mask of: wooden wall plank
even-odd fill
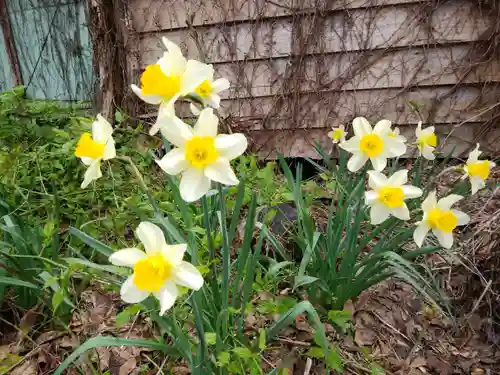
[[[349,13],[345,12],[334,14],[318,24],[317,17],[299,17],[295,27],[291,18],[227,25],[219,25],[191,30],[183,29],[142,35],[139,50],[145,64],[152,64],[162,54],[163,48],[161,37],[166,37],[179,44],[190,58],[205,60],[214,63],[252,59],[267,59],[294,55],[360,51],[411,46],[418,46],[466,42],[476,40],[488,29],[488,20],[484,17],[473,17],[474,9],[470,5],[459,6],[450,3],[437,7],[430,17],[430,25],[422,23],[421,4],[411,4],[405,7],[390,7],[359,9]],[[198,45],[202,45],[203,51],[199,51]]]
[[[472,46],[465,44],[448,47],[418,48],[397,50],[320,55],[308,56],[302,59],[302,69],[296,70],[292,69],[292,59],[284,59],[262,60],[232,63],[215,64],[216,77],[226,77],[233,86],[222,94],[222,98],[245,98],[311,91],[344,90],[358,90],[392,88],[404,88],[410,86],[434,86],[455,84],[460,81],[464,83],[500,82],[500,60],[492,59],[480,64],[474,64],[471,57]]]
[[[260,158],[267,159],[276,159],[278,153],[286,157],[307,157],[318,159],[319,157],[314,146],[316,143],[320,143],[323,149],[329,152],[334,148],[327,136],[328,128],[322,129],[276,130],[261,130],[253,131],[250,135],[250,144],[253,151],[257,152]],[[440,149],[445,155],[455,149],[454,156],[458,157],[466,155],[475,145],[478,136],[480,136],[482,148],[488,152],[497,155],[500,151],[500,129],[491,129],[488,134],[488,137],[481,136],[480,133],[483,123],[467,123],[455,128],[453,124],[435,124],[439,139],[443,142],[446,137],[450,135],[446,142]],[[401,127],[402,134],[410,140],[409,144],[411,144],[415,138],[414,133],[415,126]],[[415,148],[409,148],[406,157],[413,157],[417,154]]]
[[[430,0],[298,0],[278,0],[274,1],[262,0],[191,0],[187,1],[175,0],[129,0],[130,7],[133,11],[133,24],[138,33],[144,33],[181,28],[185,28],[190,24],[194,26],[212,25],[222,23],[253,20],[262,20],[270,18],[283,17],[313,12],[319,9],[323,11],[331,11],[350,10],[359,8],[378,7],[416,3],[422,5]]]

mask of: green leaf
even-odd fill
[[[13,286],[17,286],[26,287],[34,289],[40,289],[40,287],[36,285],[29,282],[6,276],[0,276],[0,284],[3,284]]]
[[[128,323],[131,319],[133,317],[141,310],[141,305],[137,304],[135,304],[127,307],[121,312],[116,315],[116,321],[115,323],[117,328],[119,328]]]
[[[249,349],[245,347],[237,347],[232,349],[233,353],[234,353],[239,357],[243,359],[251,359],[254,355],[254,353]]]
[[[333,346],[330,346],[327,358],[326,357],[326,362],[331,370],[335,370],[339,372],[343,372],[344,371],[342,359],[339,352],[337,348]]]
[[[64,298],[64,294],[62,290],[60,290],[52,295],[52,308],[55,313],[62,302]]]
[[[294,289],[298,288],[298,287],[307,285],[313,283],[319,279],[316,277],[309,276],[305,275],[301,275],[303,276],[299,276],[295,277]]]
[[[83,232],[73,227],[70,227],[69,230],[70,234],[76,236],[86,244],[102,254],[107,257],[108,257],[114,252],[113,249],[101,242],[97,240]]]
[[[371,371],[371,375],[385,375],[385,372],[381,367],[377,366],[372,366]]]
[[[319,347],[311,347],[308,351],[304,353],[304,357],[305,356],[313,358],[317,358],[319,359],[324,358],[325,355],[323,349]]]
[[[115,120],[117,123],[121,123],[123,121],[123,117],[122,113],[118,110],[116,110],[115,113]]]
[[[62,362],[53,374],[54,375],[62,375],[65,370],[84,353],[88,350],[98,347],[105,347],[109,346],[116,347],[120,346],[135,347],[143,347],[164,352],[168,354],[178,354],[177,350],[173,350],[173,346],[168,346],[163,343],[149,340],[127,339],[104,336],[98,336],[87,341],[76,349],[73,353]]]
[[[230,354],[227,352],[220,352],[217,358],[217,363],[216,363],[218,367],[226,367],[230,362]]]
[[[264,350],[266,347],[266,333],[264,329],[263,328],[259,328],[259,344],[258,346],[260,350]]]
[[[209,345],[215,345],[217,340],[217,336],[216,333],[212,332],[206,332],[205,335],[205,340],[208,346]]]
[[[344,331],[347,328],[348,324],[352,319],[352,311],[348,310],[330,310],[328,313],[328,319]]]

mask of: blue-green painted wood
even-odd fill
[[[85,0],[7,0],[7,4],[14,41],[20,62],[24,85],[27,86],[27,96],[39,99],[76,100],[88,100],[92,98],[94,79],[92,68],[92,47],[88,27]]]
[[[12,74],[8,57],[6,48],[5,41],[2,30],[0,27],[0,92],[4,91],[13,86]]]

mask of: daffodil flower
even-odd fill
[[[163,42],[167,50],[161,58],[155,64],[147,66],[141,77],[141,88],[135,85],[131,85],[132,90],[144,101],[150,104],[156,105],[160,105],[158,119],[151,129],[149,134],[153,135],[157,133],[160,127],[159,122],[162,116],[168,116],[172,117],[175,113],[174,104],[179,97],[184,96],[192,92],[206,80],[213,76],[213,66],[194,60],[186,60],[178,46],[166,38],[162,38]]]
[[[418,225],[413,235],[414,241],[420,248],[427,234],[431,230],[443,247],[448,249],[452,247],[453,243],[453,231],[457,226],[467,224],[470,219],[468,215],[460,211],[451,208],[452,205],[464,198],[462,196],[452,194],[443,198],[438,201],[435,192],[431,192],[422,204],[422,209],[424,213],[422,221],[418,223]]]
[[[334,144],[336,144],[340,142],[345,142],[346,138],[346,134],[344,125],[340,125],[340,126],[336,128],[332,128],[332,129],[333,130],[328,133],[328,137],[331,139]]]
[[[221,78],[214,81],[213,78],[213,73],[209,78],[204,81],[194,90],[194,94],[201,100],[204,107],[211,107],[216,109],[220,107],[221,98],[219,95],[219,93],[229,88],[230,84],[228,80],[224,78]],[[200,110],[193,102],[190,105],[191,110],[194,115],[200,115]]]
[[[100,167],[102,160],[108,160],[114,158],[116,155],[115,144],[112,137],[113,129],[109,122],[103,118],[99,113],[92,125],[92,134],[88,133],[84,133],[79,140],[75,151],[75,155],[80,158],[83,163],[88,167],[85,173],[81,188],[85,188],[93,181],[103,176]]]
[[[400,129],[397,127],[396,126],[393,130],[389,129],[388,136],[396,139],[400,141],[401,142],[406,142],[407,140],[405,136],[400,135]]]
[[[353,127],[355,135],[348,140],[340,144],[340,147],[353,154],[347,163],[347,167],[351,172],[355,172],[361,169],[369,159],[373,167],[377,171],[381,171],[387,166],[387,158],[399,156],[403,155],[406,151],[406,145],[398,140],[388,136],[391,124],[389,120],[382,120],[377,123],[373,129],[369,122],[364,117],[358,117],[353,120]]]
[[[414,186],[409,185],[405,185],[408,180],[407,176],[408,170],[400,170],[395,173],[389,178],[377,171],[368,171],[369,179],[368,184],[372,190],[365,192],[365,203],[371,207],[370,216],[372,225],[377,225],[388,219],[391,215],[402,220],[410,220],[410,215],[404,200],[419,197],[423,194],[422,190]]]
[[[228,135],[221,134],[217,135],[219,119],[214,114],[212,108],[205,108],[201,113],[194,127],[190,127],[177,117],[169,119],[165,118],[161,126],[162,133],[166,139],[176,147],[165,155],[162,159],[157,160],[158,165],[168,174],[175,175],[181,173],[180,194],[185,201],[192,202],[197,200],[206,194],[210,188],[212,180],[227,185],[235,185],[239,183],[230,165],[230,161],[244,153],[247,147],[247,140],[245,136],[239,133]]]
[[[419,152],[420,156],[422,156],[426,159],[430,160],[434,160],[435,158],[434,152],[437,145],[437,137],[435,133],[435,127],[431,126],[424,129],[422,129],[422,123],[420,120],[415,131],[416,136],[417,140],[417,145]]]
[[[485,160],[479,160],[479,157],[482,152],[479,149],[479,144],[477,144],[476,148],[470,153],[466,163],[463,168],[465,173],[461,179],[469,178],[471,185],[471,194],[473,195],[479,190],[485,187],[485,181],[489,176],[491,169],[495,167],[495,163],[491,161]]]
[[[125,266],[133,269],[133,274],[126,279],[121,288],[120,293],[122,300],[128,303],[138,303],[146,299],[151,294],[160,301],[160,314],[164,314],[175,302],[179,294],[177,285],[198,291],[204,284],[203,278],[197,268],[182,259],[187,248],[187,244],[167,245],[162,230],[157,226],[148,222],[141,222],[136,231],[137,236],[144,246],[145,252],[137,248],[128,248],[117,251],[109,257],[109,261],[116,266]]]

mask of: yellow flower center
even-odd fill
[[[195,93],[199,95],[200,97],[204,98],[210,96],[210,95],[212,92],[212,88],[211,84],[208,80],[204,80],[195,90]]]
[[[452,211],[443,211],[437,208],[433,208],[428,215],[428,221],[430,225],[433,229],[437,229],[443,232],[448,233],[452,232],[457,226],[457,218]]]
[[[383,141],[379,135],[373,134],[367,134],[361,138],[360,145],[360,150],[364,153],[370,158],[378,156],[383,151],[384,145]]]
[[[202,168],[216,161],[219,156],[218,152],[215,148],[214,138],[209,136],[195,136],[186,142],[185,152],[185,158],[189,161],[191,165],[197,168]]]
[[[155,292],[159,292],[167,280],[172,279],[174,266],[164,258],[161,251],[154,255],[150,255],[134,264],[134,271],[133,282],[138,289],[142,291],[146,291],[150,293]]]
[[[331,133],[331,138],[334,140],[338,141],[343,138],[345,134],[344,130],[340,129],[334,129],[332,135]]]
[[[84,133],[79,140],[74,154],[78,157],[86,157],[95,159],[103,157],[105,148],[105,144],[96,142],[92,138],[91,133]]]
[[[176,75],[167,76],[162,71],[159,65],[156,64],[147,66],[141,77],[141,87],[143,95],[154,95],[161,96],[168,100],[180,91],[180,77]]]
[[[422,148],[426,145],[434,147],[436,147],[437,143],[437,137],[434,132],[432,134],[425,136],[420,137],[418,140],[418,145],[421,149]]]
[[[396,136],[397,135],[393,132],[391,130],[388,134],[389,137],[395,138]]]
[[[467,172],[469,176],[474,177],[478,177],[482,179],[482,180],[486,180],[488,177],[490,172],[489,161],[485,160],[483,161],[472,163],[468,163],[467,166]]]
[[[401,187],[384,187],[378,191],[379,197],[379,201],[384,204],[390,208],[394,208],[402,206],[404,203],[404,193]]]

